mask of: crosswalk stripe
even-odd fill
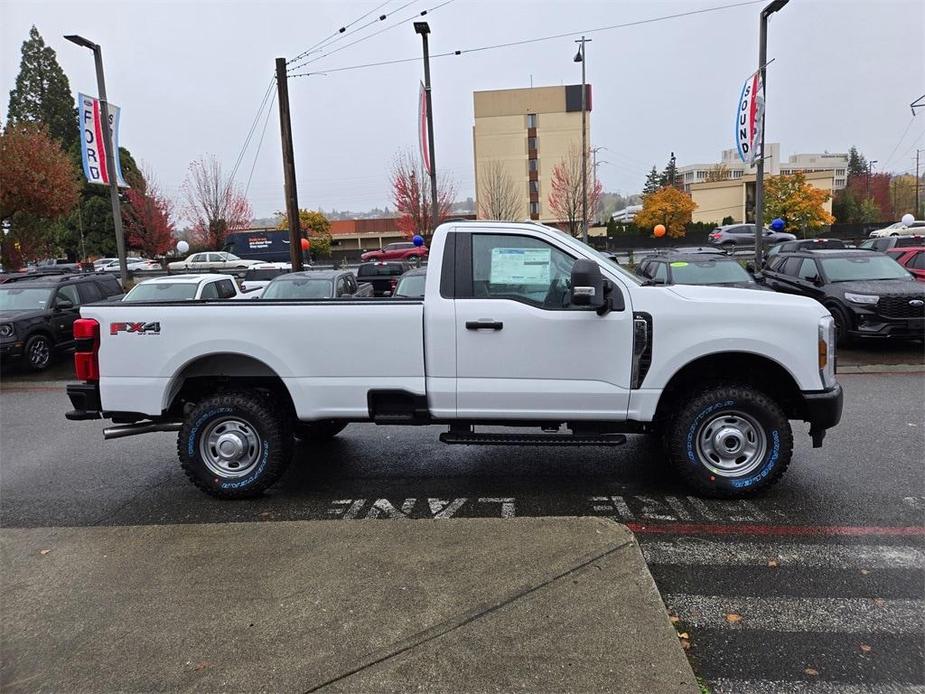
[[[716,694],[794,694],[925,694],[925,686],[899,683],[878,683],[874,685],[861,685],[835,682],[819,681],[750,680],[716,679],[709,682],[711,693]]]
[[[781,566],[796,566],[838,568],[877,569],[897,568],[910,569],[925,569],[925,552],[917,547],[888,545],[839,545],[756,543],[739,542],[729,543],[705,541],[679,541],[671,542],[646,542],[640,545],[648,564],[716,565],[742,566],[753,565],[767,565],[769,560],[774,560]]]
[[[925,601],[904,599],[884,600],[873,598],[803,598],[781,597],[775,598],[671,594],[664,594],[663,598],[669,610],[689,626],[701,628],[753,629],[780,632],[879,633],[905,634],[925,632]],[[730,620],[727,615],[739,615]]]

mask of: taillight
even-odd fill
[[[74,359],[76,376],[79,380],[88,381],[98,381],[100,377],[98,355],[100,344],[100,329],[99,324],[95,319],[81,319],[74,320],[73,327],[73,333],[75,341],[75,348]]]

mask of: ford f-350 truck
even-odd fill
[[[440,440],[451,445],[617,446],[630,434],[648,434],[684,480],[699,494],[728,497],[754,494],[778,480],[792,460],[791,420],[804,420],[815,447],[841,418],[842,390],[836,381],[833,320],[823,307],[809,298],[732,288],[649,285],[579,241],[555,229],[533,223],[457,222],[442,224],[433,235],[424,299],[213,301],[86,305],[75,325],[77,384],[68,385],[72,420],[111,419],[106,439],[155,431],[178,431],[178,456],[193,484],[217,498],[240,498],[259,494],[279,478],[292,457],[294,435],[310,441],[335,436],[350,422],[403,425],[444,425]]]

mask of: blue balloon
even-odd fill
[[[418,247],[423,246],[424,242],[424,238],[420,235],[414,235],[412,239],[413,244]]]
[[[770,227],[773,231],[781,231],[785,226],[784,220],[780,218],[776,218],[771,222]]]

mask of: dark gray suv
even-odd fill
[[[755,239],[755,224],[734,224],[718,227],[709,234],[709,243],[728,249],[739,246],[753,246]],[[797,236],[784,232],[776,232],[766,227],[762,231],[762,241],[764,245],[770,245],[782,242],[795,240]]]

